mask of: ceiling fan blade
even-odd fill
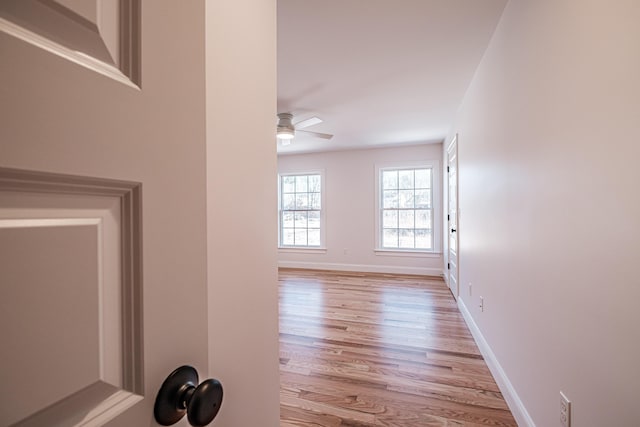
[[[311,117],[313,118],[306,119],[301,121],[294,124],[295,129],[297,130],[312,126],[317,124],[322,123],[322,119],[321,119],[317,117]]]
[[[303,132],[312,136],[323,139],[328,139],[326,140],[332,139],[334,135],[322,133],[315,132],[303,130],[300,130],[300,132]]]

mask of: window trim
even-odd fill
[[[375,218],[374,222],[375,244],[374,251],[376,255],[389,256],[398,256],[401,254],[407,256],[420,256],[420,254],[441,254],[442,250],[442,197],[440,161],[435,159],[425,160],[399,162],[387,162],[375,164],[375,208],[374,212]],[[419,168],[430,168],[432,171],[432,218],[433,222],[432,227],[433,245],[432,249],[386,248],[382,247],[382,234],[381,213],[382,209],[381,204],[381,175],[383,170],[394,169],[417,169]]]
[[[325,190],[325,173],[324,169],[313,169],[311,170],[289,171],[279,171],[277,179],[278,197],[277,215],[278,217],[278,249],[284,252],[292,252],[311,253],[326,252],[325,235],[326,235],[325,218],[326,205]],[[321,187],[320,192],[320,246],[282,245],[282,226],[281,222],[282,214],[282,177],[287,176],[305,176],[308,175],[320,175],[320,183]]]

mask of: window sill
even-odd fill
[[[438,258],[442,256],[442,252],[432,251],[419,251],[395,249],[374,249],[375,254],[379,256],[390,256],[405,257],[428,258]]]
[[[312,253],[316,254],[321,253],[326,253],[327,249],[324,247],[278,247],[278,253]]]

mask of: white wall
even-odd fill
[[[374,252],[376,232],[375,228],[376,208],[375,168],[377,164],[423,160],[435,160],[441,163],[442,153],[442,144],[424,144],[412,146],[291,155],[282,155],[278,157],[278,173],[301,172],[323,170],[325,175],[324,199],[326,239],[326,252],[316,253],[301,253],[286,249],[279,251],[278,260],[280,266],[358,271],[440,275],[442,271],[442,254],[429,255],[428,257],[379,255]],[[440,199],[439,185],[433,195]],[[440,223],[436,223],[436,227],[441,228]]]
[[[225,403],[214,424],[219,427],[256,426],[279,427],[279,382],[277,256],[277,238],[276,190],[273,178],[277,172],[274,133],[276,110],[276,1],[272,0],[206,1],[207,107],[207,207],[209,303],[209,361],[211,374],[220,378],[225,387]]]
[[[636,265],[640,257],[640,169],[637,164],[640,153],[640,49],[640,8],[637,1],[519,0],[510,2],[463,102],[450,136],[459,132],[460,256],[461,300],[504,373],[500,381],[513,387],[512,404],[519,398],[524,407],[516,408],[521,425],[528,425],[526,411],[537,427],[559,426],[559,391],[564,391],[573,403],[573,426],[586,427],[639,426],[640,342],[640,281]],[[478,310],[479,296],[484,296],[485,312]],[[469,295],[467,283],[473,282],[473,294]]]

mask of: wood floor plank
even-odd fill
[[[326,427],[385,427],[517,426],[468,329],[443,279],[431,277],[280,269],[280,318],[281,427],[321,426]]]

